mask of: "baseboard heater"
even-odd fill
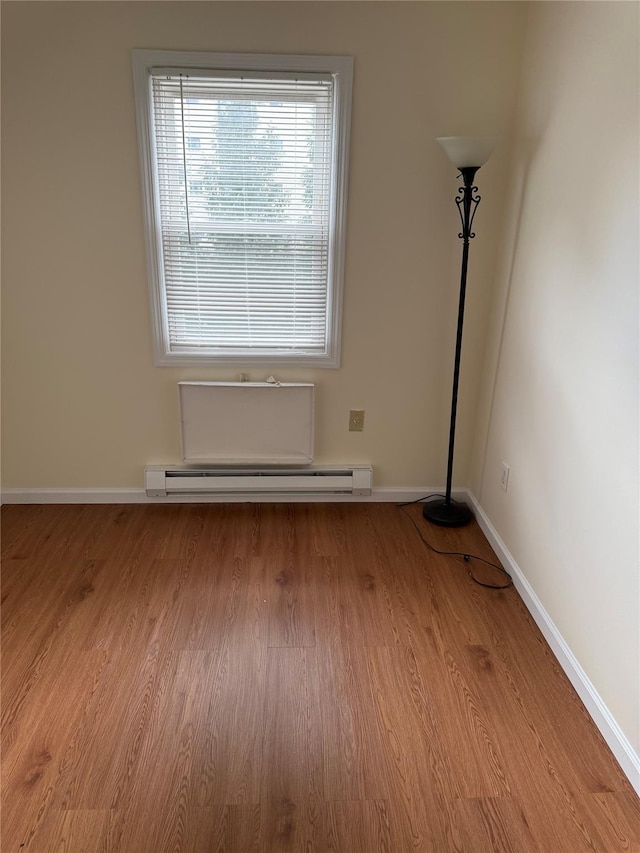
[[[366,496],[372,493],[372,466],[355,466],[333,467],[317,466],[301,468],[264,468],[170,467],[152,466],[145,468],[145,487],[147,496],[151,497],[207,495],[316,495],[343,495]]]

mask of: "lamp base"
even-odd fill
[[[423,514],[424,518],[433,523],[441,526],[450,527],[460,527],[469,523],[474,517],[472,512],[466,503],[450,500],[448,503],[445,498],[424,503],[423,510]]]

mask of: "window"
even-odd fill
[[[156,363],[160,365],[269,362],[335,367],[339,364],[340,323],[352,58],[188,53],[134,50],[134,75],[141,156]]]

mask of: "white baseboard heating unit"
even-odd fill
[[[259,468],[173,467],[151,466],[145,468],[145,489],[148,497],[215,495],[244,495],[248,496],[269,495],[343,495],[366,496],[372,493],[372,466],[339,466],[333,467],[317,466],[301,468]]]

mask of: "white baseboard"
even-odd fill
[[[454,498],[468,501],[473,508],[478,523],[503,565],[512,577],[515,586],[536,623],[621,767],[636,791],[640,796],[640,759],[542,604],[523,573],[474,495],[467,490],[458,489],[453,492]],[[210,496],[178,496],[149,498],[143,489],[6,489],[1,494],[2,504],[109,504],[164,503],[293,502],[411,502],[439,492],[439,488],[416,487],[374,488],[371,496],[334,495]]]
[[[640,796],[640,758],[595,688],[523,573],[474,495],[469,492],[467,498],[475,513],[477,522],[505,568],[512,577],[515,586],[558,661],[631,784],[636,792]]]
[[[147,502],[146,493],[141,489],[126,488],[114,489],[51,489],[42,488],[38,489],[3,489],[0,495],[2,504],[122,504]]]

